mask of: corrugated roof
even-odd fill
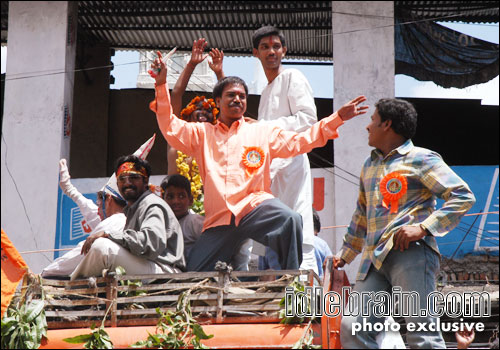
[[[253,31],[264,25],[274,25],[282,29],[288,41],[287,58],[308,58],[324,60],[332,60],[331,19],[331,1],[142,1],[79,1],[78,20],[79,25],[78,34],[79,40],[108,43],[112,47],[120,49],[130,48],[143,49],[168,49],[176,45],[179,50],[191,51],[192,41],[199,37],[205,37],[211,46],[223,49],[226,55],[251,55],[251,38]],[[460,21],[482,23],[498,22],[498,1],[395,1],[395,14],[403,19],[438,19],[442,21]],[[2,6],[2,43],[7,41],[8,9],[8,2],[3,1]]]
[[[472,23],[498,23],[499,13],[499,8],[498,1],[395,1],[395,15],[401,19],[432,19],[439,18],[439,21],[458,21]]]
[[[179,50],[191,51],[193,40],[199,37],[205,37],[211,46],[223,49],[226,54],[250,54],[252,47],[251,38],[254,31],[266,24],[278,25],[282,30],[289,42],[287,55],[314,58],[331,57],[332,41],[325,38],[331,34],[331,1],[325,1],[290,2],[274,1],[170,1],[166,2],[144,1],[117,2],[81,1],[79,5],[79,27],[88,35],[88,40],[104,41],[117,48],[166,49],[177,46]]]

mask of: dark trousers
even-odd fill
[[[264,201],[242,219],[237,227],[234,224],[214,227],[206,230],[196,242],[191,251],[187,265],[187,271],[213,271],[217,261],[230,263],[232,256],[237,253],[243,240],[249,238],[271,248],[277,253],[282,269],[298,269],[302,261],[302,217],[275,198]]]

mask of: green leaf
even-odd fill
[[[24,319],[26,322],[30,322],[38,316],[43,309],[44,307],[44,302],[41,300],[33,300],[28,307],[25,315]]]
[[[192,326],[193,334],[200,339],[209,339],[213,337],[213,335],[207,335],[204,331],[201,325],[197,324],[193,324]]]
[[[47,330],[48,328],[45,315],[45,312],[42,312],[36,320],[36,327],[38,331],[42,336],[46,336],[47,334]]]
[[[121,266],[117,266],[115,269],[116,274],[119,275],[124,275],[126,274],[126,270]]]
[[[68,338],[64,338],[63,341],[73,344],[84,343],[92,339],[93,338],[93,334],[85,334],[83,335],[79,335],[74,337]]]
[[[107,340],[103,338],[101,338],[101,342],[103,346],[101,348],[109,349],[113,349],[113,345],[111,341],[109,340]]]
[[[149,346],[148,345],[148,341],[142,340],[140,341],[135,342],[137,343],[131,344],[132,349],[133,348],[138,348],[151,347]]]
[[[32,340],[28,340],[24,342],[24,344],[23,348],[26,349],[35,349],[39,347],[35,346],[35,342],[31,341]]]
[[[1,336],[4,337],[15,329],[18,323],[18,320],[14,317],[6,317],[1,320]]]
[[[13,333],[10,339],[8,348],[11,349],[15,349],[18,347],[16,346],[17,340],[17,336],[20,330],[20,328],[16,328]]]

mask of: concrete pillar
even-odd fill
[[[394,97],[394,76],[395,72],[394,51],[394,2],[390,1],[371,2],[367,1],[332,1],[332,21],[334,76],[334,110],[339,109],[345,103],[359,95],[364,95],[368,98],[366,104],[371,106],[367,114],[356,119],[348,122],[339,129],[339,138],[334,141],[334,155],[335,173],[350,180],[349,182],[335,175],[335,225],[349,224],[355,209],[359,187],[351,182],[359,183],[358,175],[365,160],[370,154],[371,149],[367,143],[367,134],[366,127],[374,110],[374,103],[384,97]],[[345,268],[350,281],[354,282],[359,265],[361,254],[356,260]],[[333,247],[336,253],[341,247],[346,228],[336,229]],[[349,175],[346,171],[355,176]]]
[[[57,208],[58,162],[61,157],[68,157],[71,127],[73,84],[77,22],[77,2],[57,1],[30,2],[11,1],[9,5],[8,59],[6,71],[5,95],[1,157],[1,225],[19,251],[50,249],[54,247]],[[22,255],[33,272],[38,273],[52,260],[53,253]]]

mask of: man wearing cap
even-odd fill
[[[97,205],[91,200],[85,197],[71,184],[68,170],[65,159],[61,159],[60,164],[60,186],[64,193],[74,201],[78,206],[84,218],[85,224],[92,229],[91,235],[95,232],[124,230],[126,219],[122,209],[126,206],[126,202],[117,190],[116,179],[114,175],[109,179],[107,183],[97,194]],[[85,257],[81,254],[81,250],[85,241],[81,241],[75,248],[55,260],[42,270],[42,277],[47,278],[53,278],[68,277]]]
[[[71,275],[71,280],[100,275],[109,270],[113,270],[118,266],[122,266],[128,274],[148,274],[181,272],[185,265],[183,253],[184,246],[181,228],[173,212],[163,200],[149,190],[149,179],[151,172],[151,168],[148,162],[133,155],[118,158],[115,172],[119,191],[128,204],[124,209],[127,221],[123,230],[97,232],[86,239],[81,251],[86,256]]]
[[[86,226],[92,230],[90,234],[105,231],[122,231],[125,225],[126,219],[122,209],[126,206],[126,201],[120,194],[117,186],[116,177],[114,173],[97,194],[97,205],[91,200],[82,195],[74,185],[70,182],[71,177],[68,170],[66,159],[61,159],[59,163],[60,175],[60,186],[64,194],[74,201],[77,205],[84,218],[82,225]],[[75,269],[84,257],[80,252],[85,241],[81,241],[75,248],[55,260],[42,271],[42,277],[47,278],[53,278],[68,277]],[[142,159],[146,159],[155,141],[155,134],[133,153]]]

